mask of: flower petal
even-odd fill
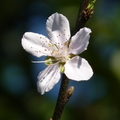
[[[53,87],[60,79],[60,71],[58,65],[60,64],[57,63],[55,64],[54,64],[50,66],[49,65],[46,69],[39,73],[38,77],[37,88],[38,86],[38,90],[41,94],[45,94],[43,93],[50,91]]]
[[[65,73],[68,78],[74,80],[79,81],[83,80],[87,80],[90,79],[93,74],[93,71],[91,67],[88,62],[84,59],[79,57],[80,56],[77,56],[75,57],[70,60],[66,62],[65,67]]]
[[[61,43],[59,44],[65,43],[68,39],[69,41],[70,35],[70,33],[69,22],[67,18],[61,14],[56,13],[52,15],[48,18],[48,19],[46,23],[46,27],[49,37],[50,35],[51,40],[52,40],[57,43]]]
[[[23,36],[22,41],[22,45],[25,50],[33,55],[37,57],[40,57],[44,55],[46,56],[47,55],[51,56],[51,54],[49,53],[51,53],[53,49],[54,48],[50,47],[50,43],[51,44],[49,39],[46,37],[40,34],[30,32],[26,32]]]
[[[85,49],[86,51],[89,41],[90,35],[89,35],[91,32],[92,31],[88,28],[85,27],[81,29],[71,38],[71,42],[69,48],[69,53],[78,54],[82,53]]]

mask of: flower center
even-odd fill
[[[59,62],[59,68],[61,73],[64,73],[65,67],[64,69],[64,64],[65,64],[67,60],[69,60],[73,57],[77,55],[69,54],[68,50],[69,52],[69,41],[68,41],[62,44],[59,43],[55,44],[51,44],[48,46],[53,48],[52,49],[51,56],[47,56],[44,63],[47,65],[51,65],[56,63]]]
[[[64,42],[66,43],[60,44],[61,43],[53,44],[51,45],[50,43],[49,47],[53,48],[52,49],[51,53],[50,53],[52,57],[48,56],[46,59],[46,60],[51,59],[52,61],[61,62],[66,62],[66,60],[67,60],[69,55],[68,50],[68,42]]]

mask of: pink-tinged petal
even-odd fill
[[[79,57],[80,56],[77,56],[75,57],[70,60],[66,62],[65,67],[65,73],[68,78],[76,81],[87,80],[91,78],[93,74],[93,71],[91,67],[88,62],[84,59]]]
[[[39,73],[38,77],[37,88],[38,86],[38,90],[41,94],[45,94],[44,93],[49,91],[53,88],[56,83],[58,83],[58,82],[60,79],[60,71],[58,66],[60,65],[57,63],[52,65],[51,65],[46,68],[46,69]]]
[[[47,55],[51,56],[50,52],[51,54],[53,49],[54,48],[50,47],[50,45],[51,44],[49,39],[46,37],[40,34],[30,32],[26,32],[23,36],[22,41],[22,45],[25,50],[33,55],[37,57],[46,56]]]
[[[69,53],[78,54],[82,53],[85,49],[86,51],[89,41],[90,35],[89,35],[91,32],[92,31],[88,28],[85,27],[81,29],[71,38],[71,42],[69,48]]]
[[[70,32],[69,23],[68,19],[64,16],[61,14],[55,13],[51,15],[48,19],[46,23],[46,28],[49,36],[51,40],[59,44],[60,43],[61,44],[67,41],[68,39],[69,41],[70,36]]]

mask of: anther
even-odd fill
[[[36,50],[34,51],[38,53],[38,51]]]

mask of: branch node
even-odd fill
[[[69,101],[69,99],[73,93],[74,91],[74,87],[72,86],[67,90],[66,95],[66,97]]]

